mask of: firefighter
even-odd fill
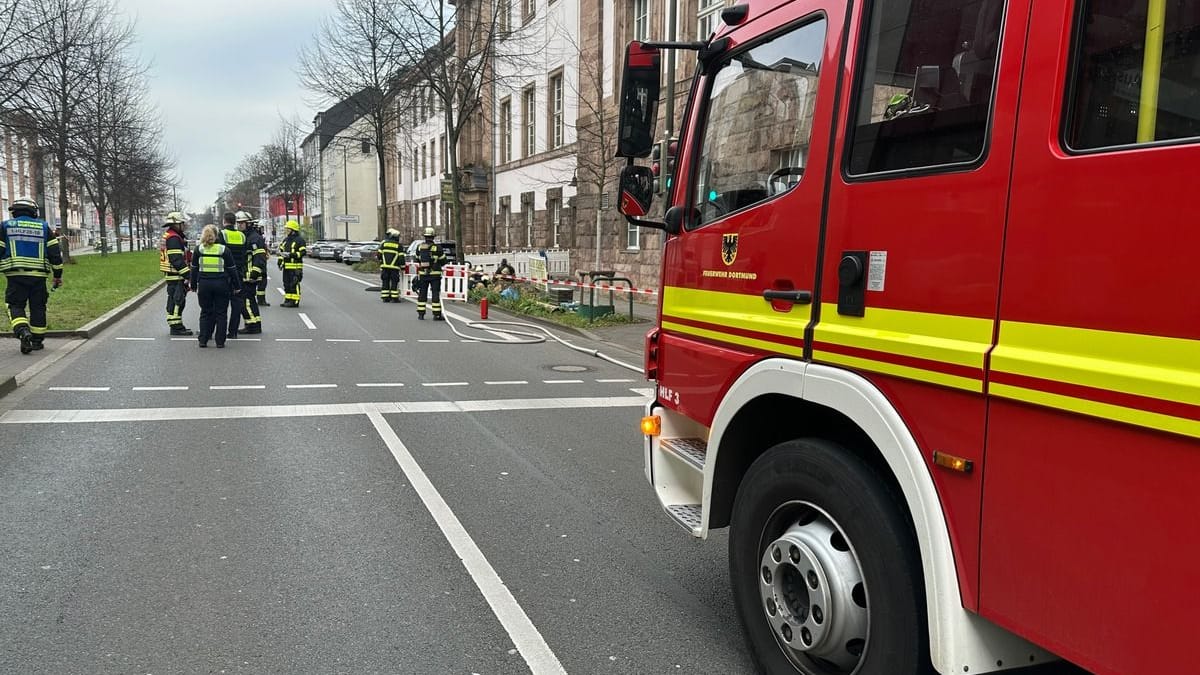
[[[243,276],[247,255],[247,238],[245,233],[240,227],[243,217],[248,218],[248,214],[243,211],[235,213],[227,212],[223,214],[223,221],[224,227],[219,233],[217,242],[225,245],[233,255],[239,278]],[[228,325],[227,334],[230,339],[237,339],[242,318],[246,320],[248,333],[251,322],[257,317],[251,314],[240,296],[229,295]]]
[[[377,254],[380,262],[381,278],[381,298],[384,303],[392,302],[397,303],[401,302],[400,288],[401,272],[405,263],[405,253],[399,242],[400,231],[389,227],[386,239],[381,243]]]
[[[270,248],[266,240],[260,221],[256,220],[250,223],[250,229],[253,233],[251,238],[256,240],[257,246],[252,245],[252,249],[256,251],[261,248],[263,257],[262,274],[257,280],[255,297],[259,307],[267,307],[271,305],[267,297],[268,282],[267,269],[267,262],[270,257]]]
[[[58,239],[52,235],[48,224],[39,218],[39,207],[34,200],[24,197],[14,201],[9,209],[11,218],[0,224],[0,271],[5,275],[7,283],[5,302],[8,307],[13,334],[20,340],[20,352],[24,354],[43,349],[47,325],[47,300],[46,277],[53,276],[53,288],[61,287],[62,281],[63,263]]]
[[[418,265],[417,289],[418,293],[417,309],[418,319],[424,320],[427,299],[432,286],[432,299],[431,308],[434,320],[439,321],[443,320],[440,298],[442,267],[445,263],[447,257],[445,252],[440,245],[434,242],[435,231],[433,227],[426,227],[423,232],[424,241],[418,244],[415,253]]]
[[[306,243],[300,233],[300,228],[298,222],[294,220],[287,220],[285,227],[287,234],[285,240],[279,246],[279,264],[283,272],[285,299],[281,307],[298,307],[300,302],[301,294],[300,286],[303,274],[303,260],[306,253]]]
[[[166,230],[160,245],[160,257],[159,266],[167,281],[167,323],[172,336],[191,336],[194,332],[184,326],[182,316],[185,305],[188,288],[189,267],[184,234],[184,226],[185,220],[181,212],[172,212],[167,215],[163,226]]]
[[[199,243],[194,252],[190,276],[191,286],[196,289],[201,308],[198,340],[200,348],[206,348],[209,340],[215,334],[217,348],[224,348],[227,337],[235,337],[237,333],[226,333],[226,312],[231,309],[235,311],[239,308],[235,298],[242,292],[242,284],[236,255],[230,245],[220,243],[219,232],[215,225],[207,225],[202,232]]]
[[[262,333],[261,315],[259,308],[265,300],[265,288],[263,284],[266,274],[267,257],[266,242],[257,228],[257,222],[250,218],[244,224],[247,241],[247,259],[244,280],[245,291],[243,296],[252,313],[258,319],[251,325],[248,321],[247,328],[248,333]],[[263,294],[260,300],[259,293]]]

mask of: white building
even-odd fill
[[[426,87],[418,85],[413,94],[416,102],[405,106],[399,103],[400,110],[395,141],[399,163],[397,192],[395,196],[400,208],[409,211],[401,216],[400,222],[411,224],[413,235],[433,226],[440,239],[454,239],[450,229],[452,219],[441,198],[441,180],[447,176],[449,161],[444,121],[439,99]]]
[[[533,54],[518,64],[502,59],[496,64],[497,83],[494,94],[494,119],[497,125],[493,140],[495,179],[492,208],[496,218],[496,244],[499,249],[566,247],[572,227],[569,204],[575,194],[576,156],[576,122],[580,89],[578,69],[579,37],[579,0],[501,0],[499,26],[529,27],[509,38],[524,43],[501,49],[503,53]]]
[[[378,208],[380,204],[377,151],[372,142],[373,134],[368,121],[355,115],[349,103],[341,102],[320,114],[314,119],[315,130],[303,141],[302,148],[306,159],[316,157],[317,176],[314,199],[308,202],[317,236],[328,239],[373,240],[378,235]]]

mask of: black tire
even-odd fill
[[[818,438],[784,442],[768,450],[751,465],[738,490],[731,522],[729,561],[734,599],[750,650],[761,672],[771,675],[924,675],[931,673],[922,571],[914,536],[901,508],[903,501],[870,466],[838,445]],[[818,513],[807,505],[816,506],[844,536],[865,585],[865,600],[858,600],[860,614],[866,606],[867,638],[856,646],[862,650],[858,663],[840,668],[827,661],[811,659],[806,652],[787,649],[768,618],[766,607],[776,608],[760,594],[766,548],[792,526]]]

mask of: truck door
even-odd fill
[[[674,204],[687,212],[682,233],[668,241],[665,252],[661,326],[664,358],[673,359],[661,369],[659,399],[703,424],[710,424],[721,394],[746,366],[770,353],[804,358],[804,333],[810,314],[832,114],[841,59],[842,4],[805,0],[788,3],[757,17],[731,34],[733,47],[708,66],[692,93],[681,175],[688,178],[676,186]]]
[[[851,26],[854,79],[842,99],[845,109],[835,164],[840,170],[831,182],[821,271],[819,319],[813,331],[812,360],[856,370],[892,400],[912,430],[937,487],[953,540],[964,604],[973,609],[977,599],[978,530],[984,461],[985,401],[985,360],[993,341],[1014,126],[1028,0],[877,0],[864,3]],[[971,470],[959,472],[933,467],[931,456],[935,451],[970,461]]]
[[[1187,671],[1197,633],[1194,611],[1200,603],[1197,560],[1200,553],[1200,293],[1195,258],[1200,249],[1196,173],[1200,157],[1200,1],[1037,0],[1030,25],[999,311],[998,341],[989,372],[990,407],[983,518],[980,612],[1097,673],[1130,675]]]

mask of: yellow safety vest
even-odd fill
[[[199,247],[199,268],[201,273],[208,273],[223,274],[225,271],[225,263],[224,258],[225,246],[220,244],[212,244]]]

